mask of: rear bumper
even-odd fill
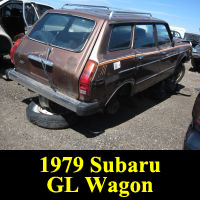
[[[97,102],[93,103],[87,103],[79,101],[61,93],[57,91],[56,92],[54,91],[49,87],[33,79],[18,72],[17,73],[15,69],[9,71],[8,75],[10,79],[15,81],[27,88],[33,91],[50,100],[70,110],[80,116],[86,116],[91,115],[97,113],[100,109],[100,107],[98,103]]]
[[[184,147],[185,150],[200,150],[200,132],[196,131],[192,126],[193,125],[191,125],[188,130],[186,135]]]

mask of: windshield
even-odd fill
[[[59,14],[50,14],[50,13],[46,15],[36,24],[29,36],[31,38],[44,43],[62,48],[67,49],[74,51],[81,51],[89,36],[93,30],[95,25],[94,21],[79,17]]]

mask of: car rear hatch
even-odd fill
[[[78,99],[79,97],[79,79],[93,48],[98,35],[104,22],[104,20],[87,15],[83,17],[77,13],[76,16],[69,12],[60,11],[59,14],[55,11],[49,11],[34,27],[28,36],[25,36],[22,43],[16,52],[15,59],[16,71],[21,73],[55,89],[71,97]]]

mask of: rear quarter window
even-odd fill
[[[110,38],[109,47],[109,51],[121,50],[130,48],[131,44],[132,32],[132,26],[130,25],[120,25],[118,26],[114,26],[112,30],[112,32]]]

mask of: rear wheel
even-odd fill
[[[3,79],[7,81],[11,81],[11,79],[9,77],[9,71],[13,69],[14,68],[8,68],[8,70],[7,68],[2,76]]]
[[[51,110],[44,108],[43,108],[37,103],[33,101],[29,104],[29,105],[26,110],[26,114],[29,121],[34,124],[40,127],[48,129],[63,129],[67,128],[71,126],[77,122],[77,117],[74,112],[68,111],[68,112],[66,111],[61,114],[56,113]]]
[[[119,110],[120,108],[120,104],[119,100],[115,97],[116,98],[112,98],[106,107],[105,112],[107,114],[112,115],[116,114]]]

